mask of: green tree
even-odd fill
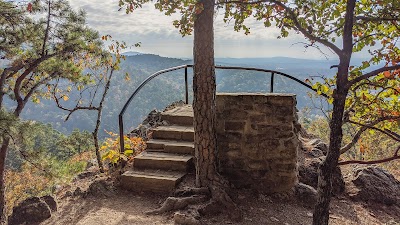
[[[100,151],[100,147],[98,137],[99,130],[101,122],[103,109],[108,92],[110,88],[111,82],[115,71],[120,69],[121,60],[126,60],[125,56],[121,54],[121,51],[127,47],[125,42],[120,42],[112,39],[110,35],[102,36],[103,41],[109,39],[112,43],[109,45],[109,49],[112,54],[106,54],[99,57],[90,59],[86,65],[87,69],[91,71],[88,74],[95,83],[94,85],[86,87],[85,89],[81,88],[86,84],[77,83],[75,86],[81,97],[76,101],[76,105],[73,107],[67,107],[62,104],[62,99],[68,100],[67,94],[72,90],[68,89],[67,93],[63,93],[58,90],[61,81],[58,78],[57,81],[52,87],[52,95],[58,107],[59,108],[69,113],[65,120],[68,120],[73,113],[79,110],[88,110],[97,111],[96,123],[92,133],[93,142],[94,142],[96,156],[100,172],[104,172]],[[86,100],[82,99],[84,95],[88,95],[92,98]],[[125,75],[125,81],[130,79],[128,72]],[[136,42],[135,46],[137,47],[141,44]]]
[[[321,86],[331,97],[333,108],[331,115],[330,126],[329,150],[326,159],[320,168],[318,187],[318,201],[314,210],[313,224],[328,224],[329,216],[329,206],[331,194],[331,176],[334,169],[338,164],[339,155],[353,146],[363,132],[370,129],[379,130],[398,139],[397,135],[391,130],[398,131],[399,111],[399,61],[400,51],[397,43],[400,35],[399,25],[400,21],[400,2],[392,0],[366,1],[347,0],[339,1],[313,1],[309,0],[285,1],[263,0],[265,1],[232,1],[226,7],[226,19],[234,18],[235,22],[235,29],[249,31],[248,27],[244,24],[246,18],[252,16],[261,21],[268,27],[274,24],[281,29],[281,37],[288,37],[290,29],[300,33],[309,41],[306,47],[317,47],[324,46],[338,56],[339,64],[334,66],[338,69],[335,79]],[[357,133],[349,143],[343,143],[343,126],[347,121],[359,127]],[[351,65],[351,58],[355,52],[368,51],[371,58],[360,65]],[[372,64],[379,68],[371,69]],[[395,151],[395,156],[399,153]]]
[[[5,34],[1,40],[1,54],[6,63],[5,67],[0,70],[0,108],[4,108],[4,98],[7,97],[15,103],[14,107],[5,109],[8,113],[12,113],[15,117],[19,117],[29,99],[38,103],[42,97],[50,97],[50,92],[45,86],[58,78],[62,79],[66,82],[89,82],[89,78],[81,75],[86,57],[102,53],[101,42],[97,33],[86,26],[85,21],[85,15],[84,11],[74,12],[65,0],[36,0],[25,6],[12,2],[0,1],[1,21],[2,30]],[[4,189],[4,170],[7,151],[10,141],[10,137],[3,134],[0,154],[0,200],[1,222],[6,224]]]

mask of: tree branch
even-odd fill
[[[99,110],[99,107],[89,106],[79,106],[79,101],[77,104],[74,108],[69,108],[62,106],[59,100],[62,97],[57,97],[56,90],[58,86],[58,84],[57,82],[54,86],[53,91],[53,97],[56,103],[57,107],[65,111],[69,112],[65,120],[66,122],[74,112],[80,110]]]
[[[360,82],[361,81],[377,75],[381,73],[386,71],[390,71],[400,69],[400,64],[396,65],[387,67],[382,67],[380,68],[365,74],[361,76],[357,77],[353,79],[348,82],[348,88],[349,88],[356,83]]]
[[[35,69],[36,69],[39,64],[48,59],[55,56],[57,54],[53,54],[49,55],[43,56],[33,61],[29,66],[17,79],[13,89],[15,97],[17,101],[17,107],[14,111],[14,113],[17,117],[20,114],[24,106],[24,102],[20,92],[21,85],[25,78]]]
[[[376,17],[360,16],[356,16],[355,19],[357,20],[361,20],[369,22],[373,22],[390,21],[400,21],[400,19],[397,17]]]
[[[365,165],[376,164],[383,163],[398,159],[400,159],[400,155],[398,155],[398,154],[400,150],[400,145],[395,152],[392,157],[384,158],[384,159],[368,161],[356,160],[351,160],[338,162],[338,165],[358,164],[367,164]]]
[[[367,124],[363,124],[349,120],[350,123],[355,124],[362,127],[357,131],[357,132],[350,143],[347,144],[340,149],[340,153],[342,154],[349,150],[350,149],[356,144],[363,132],[364,132],[368,129],[379,129],[380,132],[381,130],[378,128],[373,127],[383,121],[384,121],[396,119],[400,119],[400,116],[389,116],[387,117],[382,117],[378,119]],[[400,141],[391,135],[386,132],[385,132],[382,130],[382,132],[386,134],[390,137],[398,141]]]
[[[246,5],[255,5],[261,3],[272,3],[277,5],[285,9],[288,13],[295,26],[296,29],[300,32],[307,38],[313,41],[318,42],[324,45],[329,48],[333,51],[338,55],[342,55],[342,52],[340,48],[339,48],[331,42],[325,39],[320,38],[313,35],[305,28],[301,26],[300,22],[298,21],[298,17],[294,11],[290,8],[284,4],[279,1],[274,0],[270,0],[248,1],[241,1],[234,0],[230,1],[222,1],[217,3],[217,5],[220,5],[230,3]]]
[[[51,2],[52,1],[48,0],[48,13],[46,27],[45,33],[43,41],[42,50],[42,52],[41,56],[43,57],[45,55],[46,51],[46,43],[48,38],[50,27],[51,11]]]

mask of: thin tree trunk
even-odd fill
[[[214,32],[213,28],[214,12],[214,0],[201,0],[198,2],[203,4],[204,9],[196,18],[194,24],[194,47],[193,51],[194,57],[194,78],[193,83],[194,97],[193,106],[194,112],[195,146],[196,168],[196,187],[207,187],[214,178],[217,173],[216,166],[216,133],[215,126],[216,116],[215,101],[216,87],[214,61]]]
[[[6,204],[5,193],[5,177],[4,179],[5,171],[5,163],[7,154],[7,150],[10,142],[10,138],[6,137],[3,136],[3,142],[1,146],[0,155],[0,224],[4,225],[7,224]]]
[[[353,37],[352,35],[354,23],[354,12],[356,0],[348,0],[346,6],[345,22],[343,32],[343,50],[339,56],[340,60],[336,82],[336,89],[333,94],[334,101],[333,102],[333,106],[332,119],[330,123],[330,144],[326,158],[319,169],[318,178],[318,200],[316,206],[315,204],[313,219],[313,225],[328,225],[329,219],[329,207],[331,198],[332,184],[332,175],[338,164],[342,142],[343,134],[342,130],[344,110],[345,110],[345,101],[348,94],[349,87],[348,86],[349,80],[348,82],[349,67],[352,54],[353,42]]]
[[[101,156],[100,151],[98,137],[98,133],[101,122],[102,111],[104,102],[109,90],[111,82],[112,77],[114,72],[114,68],[112,66],[110,73],[110,74],[106,83],[102,97],[100,101],[99,106],[97,109],[97,116],[96,125],[94,130],[92,134],[94,140],[96,157],[97,159],[100,172],[102,173],[104,172],[104,168],[101,160]]]
[[[342,120],[344,109],[346,94],[342,92],[335,98],[334,103],[332,118],[330,125],[331,132],[329,149],[326,158],[319,168],[318,179],[318,200],[316,206],[315,204],[313,219],[313,225],[327,225],[329,218],[329,207],[331,198],[332,184],[332,175],[337,165],[340,154],[340,150],[342,139]]]
[[[96,157],[98,164],[99,169],[101,173],[104,173],[104,169],[103,164],[101,160],[101,155],[99,151],[100,147],[99,149],[98,133],[98,129],[96,129],[92,134],[94,142],[95,148]]]

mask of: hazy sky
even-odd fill
[[[139,9],[130,14],[125,14],[125,10],[118,11],[118,1],[111,0],[70,0],[73,7],[77,9],[82,7],[87,13],[87,21],[89,25],[99,31],[101,35],[109,34],[116,39],[126,41],[129,45],[140,41],[142,47],[130,50],[146,53],[151,53],[171,57],[192,58],[192,47],[193,37],[190,36],[182,38],[177,29],[172,25],[172,21],[179,17],[175,16],[166,16],[157,10],[150,4],[145,5],[142,9]],[[292,34],[289,38],[281,39],[276,39],[280,32],[275,28],[265,28],[262,23],[257,21],[248,21],[251,28],[251,34],[246,36],[243,32],[239,33],[234,31],[232,25],[223,23],[222,16],[217,16],[214,23],[215,33],[215,57],[230,57],[234,58],[247,57],[270,57],[281,56],[303,58],[323,59],[324,57],[320,52],[314,49],[305,49],[303,44],[298,44],[306,40],[300,35]],[[324,52],[330,54],[332,59],[332,54],[327,50]]]

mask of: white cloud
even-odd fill
[[[77,0],[70,0],[73,7],[77,9],[82,8],[87,12],[87,17],[88,25],[99,31],[101,35],[108,34],[117,39],[126,41],[130,45],[141,41],[142,45],[137,51],[156,54],[173,57],[186,57],[188,58],[192,56],[192,36],[182,38],[177,29],[172,25],[172,21],[178,18],[178,15],[171,16],[167,16],[155,9],[153,5],[147,4],[141,9],[136,10],[132,13],[127,15],[124,9],[118,12],[118,1],[90,0],[83,1]],[[265,28],[261,22],[250,19],[247,23],[251,28],[251,34],[246,36],[243,32],[234,32],[232,24],[225,24],[222,20],[222,16],[217,15],[214,26],[215,32],[215,53],[216,57],[266,57],[281,56],[307,58],[321,58],[322,54],[313,49],[309,49],[305,55],[303,45],[292,45],[305,40],[302,36],[294,34],[288,38],[278,40],[279,30],[275,28]]]

